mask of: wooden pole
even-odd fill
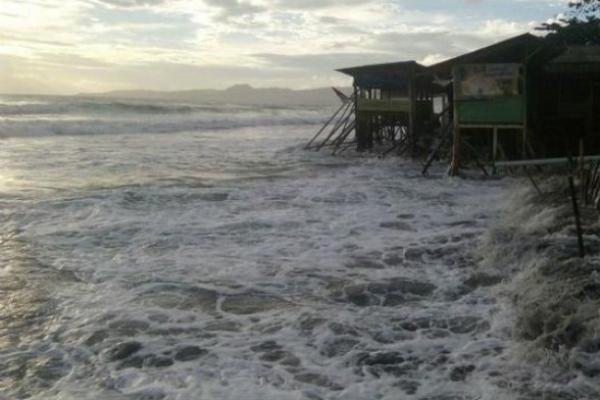
[[[528,116],[529,112],[528,105],[528,95],[529,97],[528,88],[528,75],[527,71],[528,67],[527,62],[523,66],[523,75],[522,79],[523,91],[523,119],[522,146],[522,157],[523,159],[527,158],[526,154],[528,135],[529,121]]]
[[[336,117],[347,105],[347,103],[343,103],[340,107],[332,116],[322,127],[317,133],[309,142],[305,147],[305,149],[309,149],[312,144],[323,132]]]
[[[578,176],[580,180],[583,178],[584,160],[584,142],[583,138],[579,138],[579,148],[578,169]]]
[[[456,176],[459,174],[460,164],[460,149],[461,135],[459,121],[459,117],[456,102],[456,98],[454,102],[453,129],[453,142],[452,159],[450,171],[450,176]]]
[[[448,124],[441,129],[442,135],[440,141],[433,151],[430,154],[427,159],[422,171],[422,174],[425,175],[432,164],[435,158],[447,141],[449,136],[448,128]]]
[[[415,82],[413,77],[411,77],[409,83],[409,99],[410,103],[409,112],[409,144],[411,151],[411,155],[412,157],[416,156],[416,131],[415,127],[416,115],[415,117],[416,109]]]
[[[596,200],[600,191],[600,173],[599,175],[600,162],[598,162],[595,167],[591,179],[591,187],[589,190],[590,202],[594,203]]]
[[[362,126],[361,115],[361,111],[359,106],[361,93],[360,94],[359,89],[355,83],[354,88],[354,98],[355,120],[356,126],[355,130],[356,142],[357,142],[356,149],[358,151],[362,150],[363,131]]]
[[[471,151],[474,160],[477,165],[483,172],[486,177],[489,176],[489,175],[484,165],[480,162],[478,157],[477,156],[477,151],[470,143],[465,140],[463,143],[462,143],[467,150]]]
[[[583,138],[579,138],[579,147],[578,170],[578,175],[581,188],[581,198],[585,198],[585,187],[584,160],[584,142]]]
[[[406,137],[394,143],[393,146],[384,151],[380,156],[380,158],[384,158],[390,153],[394,150],[398,148],[404,144],[406,140]],[[399,151],[397,155],[401,155]]]
[[[332,155],[335,155],[340,146],[342,146],[346,139],[352,132],[356,127],[356,121],[354,120],[346,127],[338,139],[335,143],[335,146],[333,152],[332,150]]]
[[[493,150],[492,161],[493,165],[492,170],[493,170],[493,174],[496,175],[497,171],[496,170],[496,166],[498,147],[498,127],[494,125],[493,130]]]
[[[583,259],[585,256],[585,250],[583,241],[581,225],[579,209],[576,196],[576,192],[573,178],[571,175],[569,178],[569,185],[575,219],[576,229],[578,240],[579,256]]]
[[[529,179],[538,193],[539,195],[543,195],[543,193],[535,181],[529,170],[525,167],[524,166],[524,171],[525,171]]]
[[[351,118],[351,115],[354,109],[353,108],[352,103],[347,103],[343,113],[340,119],[329,134],[321,144],[316,147],[316,151],[319,151],[335,134],[347,121],[348,118]]]

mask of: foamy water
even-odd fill
[[[336,159],[324,153],[304,152],[301,148],[328,112],[315,110],[226,108],[226,112],[192,105],[174,106],[85,100],[5,99],[0,108],[0,214],[1,229],[0,244],[0,398],[68,399],[527,399],[527,381],[532,390],[552,384],[547,375],[536,375],[520,357],[511,336],[511,311],[497,300],[503,274],[483,268],[480,242],[502,211],[514,182],[449,179],[440,171],[424,179],[418,165],[396,159],[383,160],[354,156]]]

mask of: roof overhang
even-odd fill
[[[414,61],[405,61],[392,63],[367,65],[338,69],[337,71],[353,77],[357,86],[377,88],[377,87],[398,88],[402,89],[406,88],[412,77],[419,73],[425,71],[426,67]]]
[[[596,73],[600,73],[600,46],[568,46],[561,54],[549,61],[544,68],[546,72],[553,73],[573,73],[577,74]]]
[[[431,73],[441,75],[450,76],[453,68],[457,65],[471,63],[521,63],[526,61],[528,57],[538,49],[543,46],[543,39],[530,33],[526,33],[494,44],[441,62],[430,66],[426,69]]]

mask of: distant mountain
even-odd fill
[[[224,90],[209,89],[182,91],[148,91],[144,90],[122,91],[114,91],[102,93],[80,95],[87,97],[111,97],[135,99],[153,99],[218,104],[230,103],[246,105],[293,106],[305,105],[310,106],[326,106],[340,104],[340,100],[331,88],[320,88],[304,90],[295,90],[283,88],[254,88],[249,85],[236,85]],[[341,88],[342,92],[347,94],[351,93],[351,88]]]

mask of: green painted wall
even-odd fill
[[[511,96],[509,97],[498,97],[483,99],[462,100],[457,102],[457,108],[460,124],[523,124],[525,121],[525,106],[523,96]]]

